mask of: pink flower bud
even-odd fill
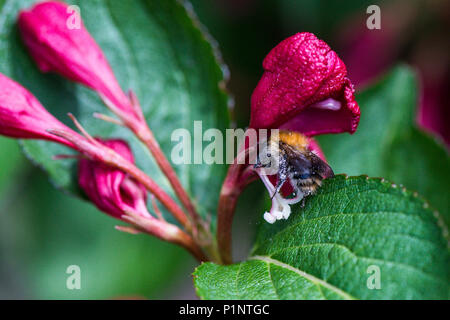
[[[20,12],[18,20],[18,26],[24,42],[33,58],[42,72],[55,72],[72,80],[83,84],[97,91],[101,96],[105,97],[121,110],[130,113],[135,114],[129,100],[120,87],[101,49],[88,32],[80,18],[80,29],[73,26],[69,28],[68,21],[73,12],[68,11],[68,6],[64,3],[52,1],[35,4],[30,10]]]
[[[64,144],[73,148],[73,144],[65,139],[61,138],[49,133],[47,130],[52,129],[64,130],[69,133],[77,134],[50,114],[30,92],[17,83],[0,73],[0,134],[8,137],[30,139],[44,139]]]
[[[250,128],[279,128],[299,132],[309,136],[327,133],[355,132],[358,124],[360,113],[358,105],[353,95],[354,89],[347,76],[347,71],[345,65],[326,43],[318,39],[312,33],[299,33],[284,40],[269,53],[263,62],[264,74],[253,93],[251,103],[251,117]]]
[[[132,179],[125,173],[117,169],[111,167],[101,162],[82,158],[79,162],[79,171],[78,175],[80,188],[81,187],[88,197],[99,209],[116,218],[120,219],[129,212],[145,217],[151,217],[147,210],[146,203],[147,195],[145,187]],[[106,140],[96,139],[101,143],[115,151],[128,161],[134,163],[134,158],[127,143],[121,140]]]

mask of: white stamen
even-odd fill
[[[276,220],[276,218],[272,216],[269,212],[265,212],[264,214],[264,218],[268,223],[273,224]]]
[[[284,219],[288,219],[291,213],[291,207],[289,205],[285,205],[283,208],[282,214],[282,218]]]
[[[283,206],[282,208],[279,208],[279,210],[271,210],[271,214],[277,219],[275,220],[281,220],[283,217],[283,212],[285,208]],[[282,210],[281,212],[280,209]]]
[[[330,98],[324,100],[314,104],[309,107],[316,108],[330,110],[335,111],[340,110],[341,106],[341,102],[337,100]]]
[[[271,196],[272,197],[275,192],[275,188],[270,181],[267,175],[263,174],[260,174],[258,171],[258,174],[260,177],[266,188]]]
[[[289,204],[285,201],[287,200],[283,198],[280,193],[276,193],[273,198],[272,201],[272,207],[270,211],[273,216],[278,220],[280,220],[290,215],[291,210]]]
[[[276,192],[276,188],[269,180],[268,176],[257,170],[257,172],[264,184],[269,193],[272,198],[272,206],[270,212],[264,212],[264,219],[271,224],[278,220],[284,219],[288,219],[291,213],[290,205],[295,204],[299,202],[303,199],[304,195],[302,192],[297,189],[295,191],[295,197],[287,199],[283,197],[280,192]]]
[[[284,210],[283,211],[283,219],[286,220],[288,219],[291,214],[291,208],[289,205],[284,207],[286,209]]]
[[[284,199],[287,204],[291,205],[295,204],[299,202],[303,199],[304,195],[301,191],[297,190],[296,189],[296,194],[294,198],[288,199]]]

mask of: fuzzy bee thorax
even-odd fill
[[[291,146],[299,150],[307,150],[308,145],[309,143],[308,138],[304,135],[296,132],[288,131],[279,131],[279,141]]]

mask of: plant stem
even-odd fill
[[[144,187],[160,201],[188,231],[192,229],[191,223],[184,212],[174,200],[152,179],[142,171],[130,162],[125,160],[121,157],[120,161],[113,161],[111,165],[115,166],[123,171],[127,173],[137,181],[141,183]]]
[[[74,122],[80,129],[85,136],[84,137],[76,133],[64,130],[53,129],[49,129],[48,132],[72,142],[79,152],[84,154],[93,160],[99,161],[123,171],[140,183],[164,205],[174,216],[187,231],[192,230],[192,226],[185,213],[171,197],[152,179],[132,163],[113,150],[101,144],[91,137],[81,126],[75,118],[73,118]]]
[[[152,132],[146,124],[138,130],[133,130],[138,138],[144,143],[152,154],[160,169],[164,173],[172,187],[175,193],[181,202],[184,207],[190,215],[195,226],[199,222],[200,218],[189,196],[182,185],[177,176],[174,170],[161,149]]]
[[[180,230],[180,240],[178,243],[180,245],[186,249],[200,262],[206,262],[211,260],[206,256],[202,250],[193,239],[193,238],[186,233]],[[175,240],[174,243],[177,243]]]
[[[186,249],[200,262],[209,261],[208,257],[204,253],[198,244],[194,241],[192,237],[175,225],[162,220],[157,219],[153,217],[143,217],[129,210],[122,218],[124,220],[129,222],[142,231],[158,238],[162,240],[176,244]]]
[[[146,121],[139,102],[135,94],[130,90],[129,95],[130,103],[135,113],[128,113],[123,111],[104,96],[100,95],[106,106],[118,116],[122,120],[123,124],[127,127],[134,133],[136,137],[144,143],[151,153],[162,172],[164,173],[178,198],[184,207],[188,212],[193,223],[194,232],[197,228],[197,225],[202,221],[189,197],[189,196],[183,187],[170,163],[161,149]]]
[[[202,247],[214,261],[221,263],[221,257],[218,251],[217,245],[213,238],[208,225],[200,216],[197,212],[187,192],[183,187],[172,166],[161,149],[151,130],[148,125],[139,102],[135,94],[130,90],[129,95],[130,103],[134,110],[133,114],[125,112],[109,100],[104,96],[100,95],[105,104],[120,118],[124,125],[130,129],[140,141],[144,143],[152,155],[159,167],[166,177],[175,193],[183,206],[187,210],[190,220],[182,223],[192,236],[191,240],[198,244],[205,243]],[[175,212],[177,219],[183,219],[187,217],[178,206],[174,206],[172,198],[161,200],[156,193],[155,195],[161,202],[165,201],[165,206],[170,205]],[[151,187],[154,191],[157,186],[153,185],[149,185],[151,181],[145,181],[143,182],[136,178],[139,181],[145,185]],[[162,197],[167,195],[158,191]],[[204,242],[202,238],[206,238]]]
[[[217,239],[218,249],[221,255],[221,259],[224,264],[232,264],[232,223],[238,199],[240,194],[247,185],[255,179],[254,171],[246,165],[242,164],[238,164],[236,162],[230,166],[221,190],[218,206],[217,217],[218,221],[217,230]]]

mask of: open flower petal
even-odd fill
[[[347,76],[347,71],[344,64],[330,47],[311,33],[299,33],[284,40],[269,53],[263,62],[264,74],[253,93],[251,103],[251,117],[250,128],[277,128],[299,132],[309,136],[328,133],[354,132],[359,122],[360,111],[354,96],[353,86]]]

